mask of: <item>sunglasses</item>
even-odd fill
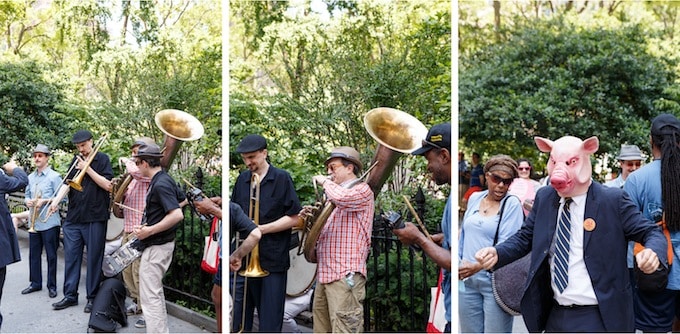
[[[512,183],[513,179],[514,178],[503,178],[497,175],[492,173],[488,173],[489,177],[490,175],[490,180],[494,183],[501,183],[501,182],[505,185],[509,185]]]
[[[632,161],[628,161],[624,164],[628,167],[631,167],[636,166],[634,167],[639,167],[641,166],[641,162],[637,161],[637,162]]]
[[[520,171],[530,171],[531,169],[531,167],[518,167],[517,169]]]
[[[327,170],[330,170],[334,172],[337,168],[345,166],[341,163],[331,163],[327,165]]]
[[[443,147],[434,143],[423,139],[422,142],[422,146],[424,146],[428,145],[434,147],[438,149],[442,149]]]

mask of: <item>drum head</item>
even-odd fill
[[[311,289],[316,279],[316,274],[317,264],[308,262],[303,255],[297,255],[298,248],[296,247],[289,251],[290,261],[291,265],[287,273],[287,278],[286,295],[292,297],[301,296]],[[294,231],[293,233],[301,233],[301,231]]]
[[[107,222],[106,240],[109,241],[117,239],[122,233],[124,229],[124,218],[118,218],[111,214],[108,223]]]

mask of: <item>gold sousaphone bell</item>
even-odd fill
[[[161,165],[165,170],[171,165],[180,147],[182,142],[193,141],[202,137],[204,133],[204,128],[201,122],[194,116],[183,111],[175,109],[164,109],[155,114],[155,122],[159,129],[165,134],[164,147],[164,154],[161,160]]]

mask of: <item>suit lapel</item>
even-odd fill
[[[599,212],[598,208],[600,204],[599,201],[599,196],[596,196],[595,182],[593,181],[589,187],[586,198],[586,203],[584,215],[584,223],[588,218],[592,219],[596,222],[600,221],[598,216]],[[584,228],[584,235],[583,246],[584,254],[589,242],[592,235],[595,230],[589,230]]]

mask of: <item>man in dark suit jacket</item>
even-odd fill
[[[632,291],[626,263],[627,243],[629,239],[643,243],[657,254],[659,261],[649,258],[643,259],[647,267],[666,263],[666,239],[657,225],[644,218],[625,192],[617,188],[608,188],[592,181],[586,194],[583,233],[583,257],[596,299],[596,305],[557,305],[551,281],[551,259],[554,253],[554,238],[561,198],[553,187],[544,187],[538,190],[533,208],[521,229],[514,236],[495,247],[487,247],[477,252],[477,260],[489,269],[501,267],[531,252],[531,264],[521,304],[521,310],[527,329],[531,332],[550,331],[549,319],[564,308],[573,312],[586,311],[588,307],[600,315],[601,323],[594,326],[580,321],[561,321],[566,332],[587,331],[604,325],[603,330],[609,332],[634,332],[634,325]]]

